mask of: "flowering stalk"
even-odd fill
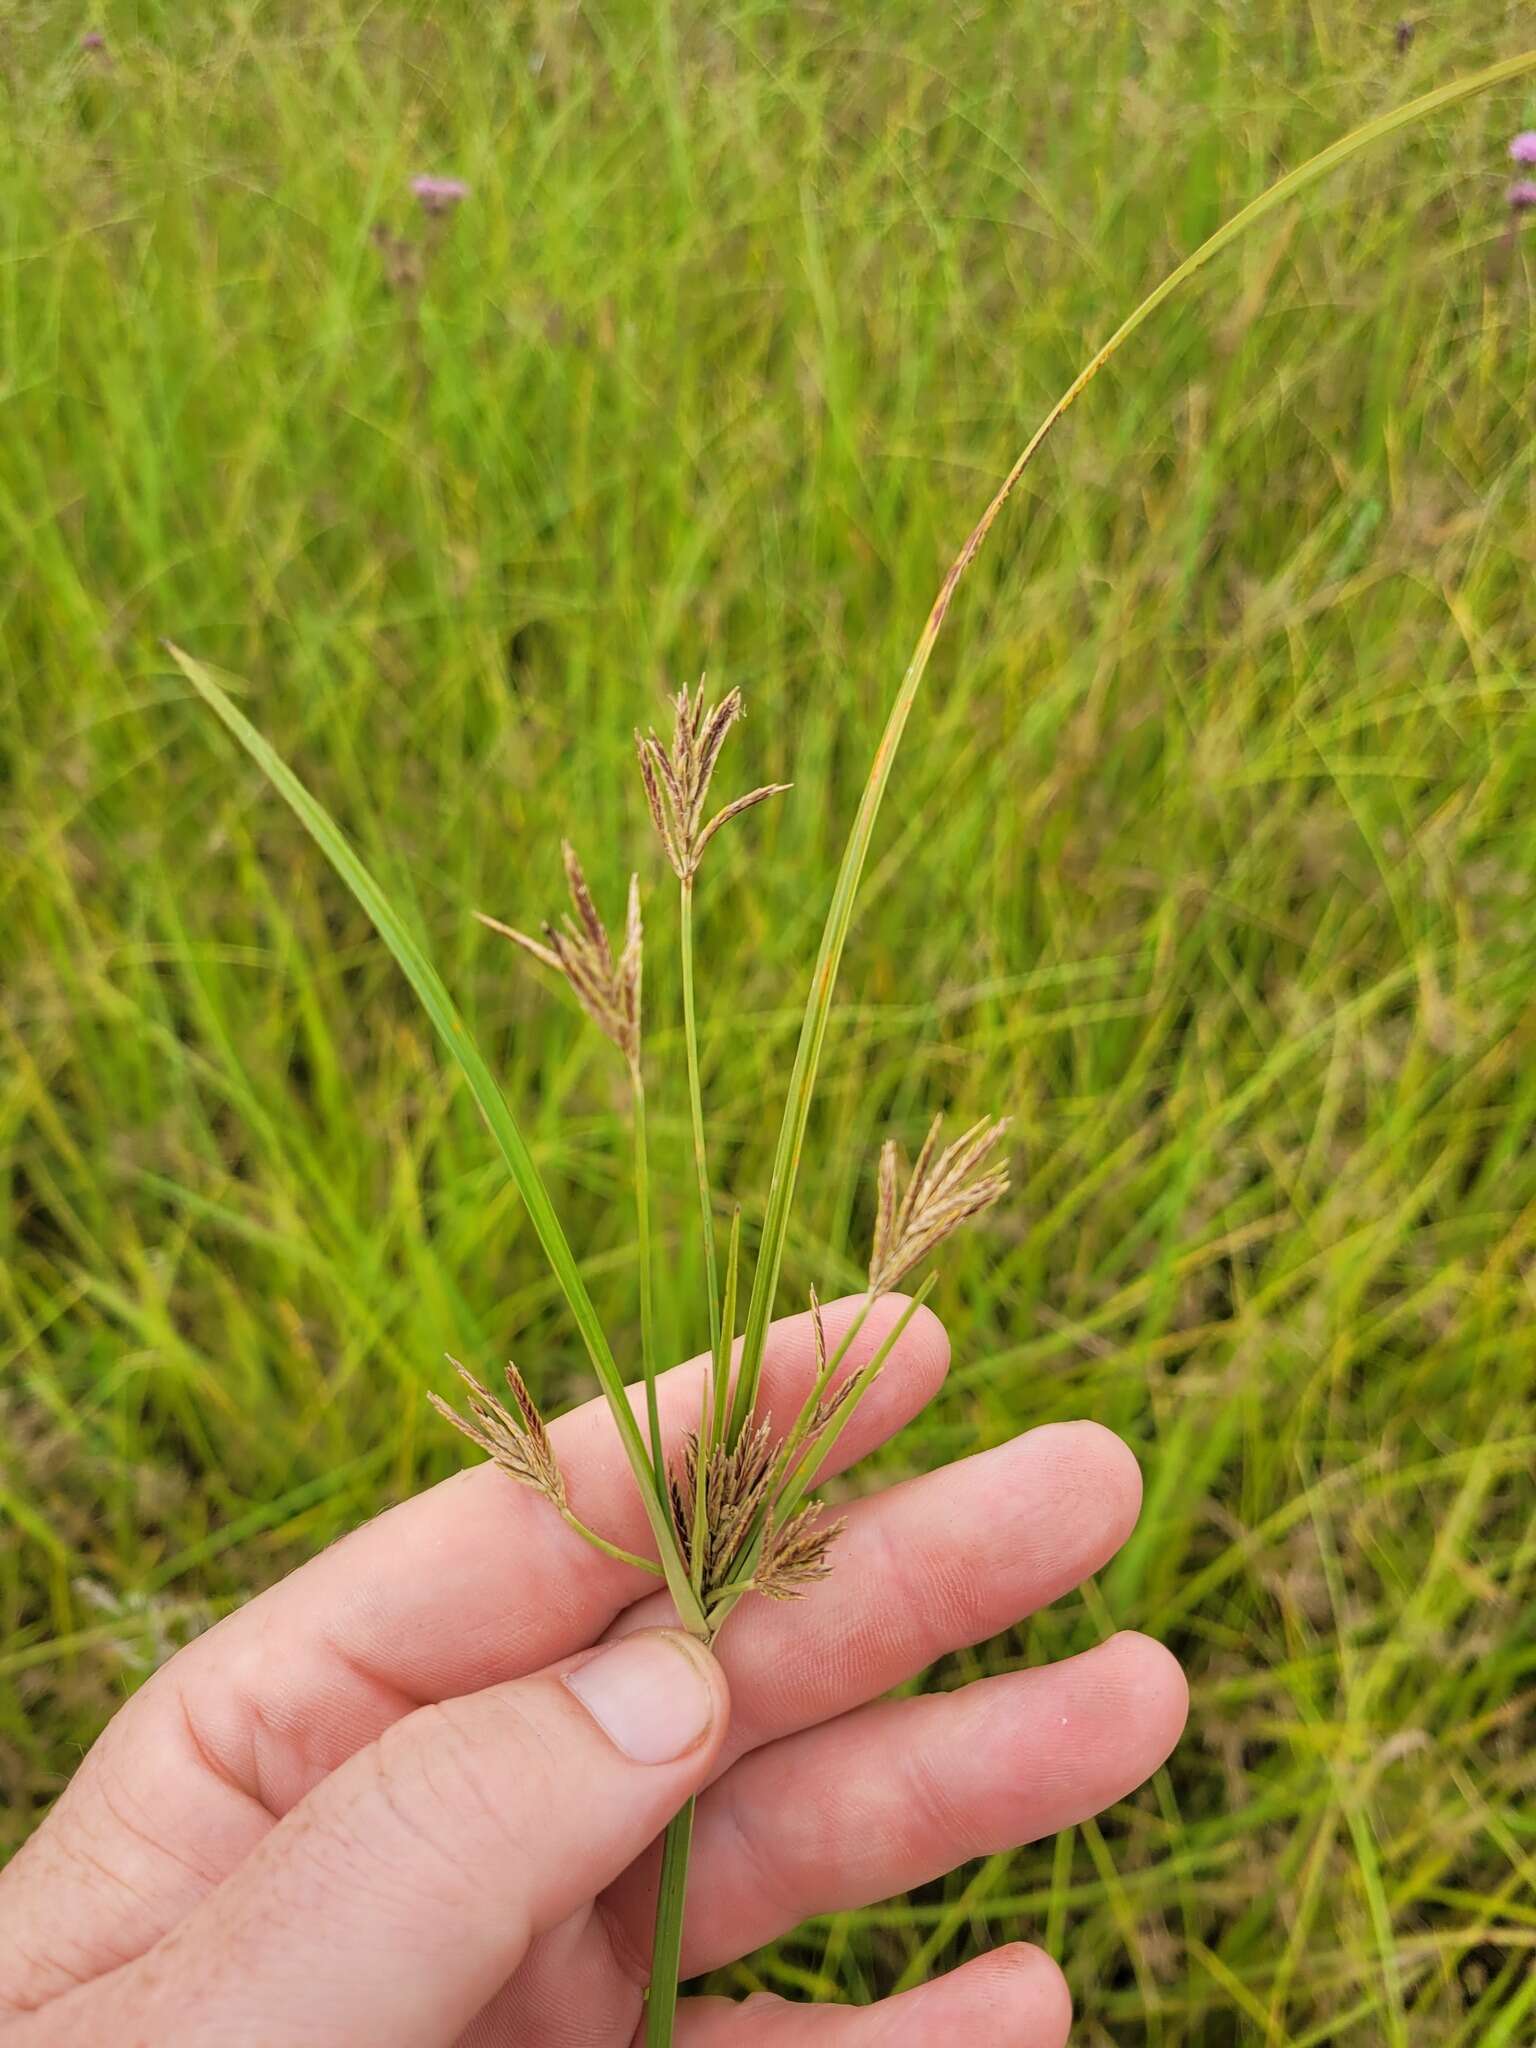
[[[713,1448],[725,1443],[730,1401],[730,1374],[736,1315],[740,1266],[741,1209],[739,1203],[733,1210],[731,1231],[728,1246],[724,1302],[720,1335],[714,1350],[710,1403],[707,1416],[706,1438]]]
[[[666,1582],[685,1626],[709,1643],[746,1591],[786,1599],[822,1575],[833,1529],[812,1523],[806,1496],[916,1306],[914,1301],[871,1361],[835,1396],[820,1326],[816,1405],[796,1424],[796,1442],[776,1458],[768,1427],[753,1413],[815,1080],[856,895],[897,750],[958,584],[1047,436],[1103,367],[1166,300],[1251,227],[1363,149],[1438,110],[1536,67],[1536,53],[1528,50],[1367,122],[1282,178],[1223,225],[1157,285],[1081,369],[1024,447],[947,572],[891,706],[836,879],[810,988],[775,1157],[734,1395],[726,1401],[740,1237],[734,1229],[725,1297],[699,1433],[659,1492],[660,1442],[648,1460],[606,1337],[532,1157],[491,1071],[420,945],[331,819],[239,710],[214,672],[172,647],[178,667],[301,819],[384,938],[472,1089],[573,1313],[640,1486]],[[1001,1192],[1001,1175],[965,1181],[999,1132],[979,1126],[937,1158],[931,1134],[905,1196],[896,1198],[894,1160],[882,1161],[872,1293]],[[702,825],[703,791],[739,701],[709,711],[683,691],[671,754],[652,735],[639,746],[650,807],[679,878],[690,881],[704,845],[726,819],[772,791],[755,791]],[[578,921],[542,945],[496,925],[566,977],[584,1008],[614,1037],[632,1023],[638,1069],[638,952],[626,987],[574,870],[571,880]],[[650,2048],[671,2048],[692,1815],[690,1805],[667,1832],[645,2040]],[[558,1507],[563,1489],[538,1418],[514,1381],[515,1415],[474,1385],[472,1435],[518,1482],[539,1487]]]
[[[691,874],[680,878],[680,952],[683,1016],[692,1141],[700,1210],[712,1353],[718,1352],[721,1340],[721,1312],[713,1214],[703,1116],[694,992],[693,927],[693,879]]]
[[[573,1530],[590,1545],[617,1562],[660,1576],[662,1567],[604,1538],[574,1513],[545,1425],[519,1371],[509,1360],[505,1370],[515,1408],[509,1410],[456,1359],[448,1358],[465,1386],[472,1420],[467,1420],[433,1391],[427,1401],[454,1427],[483,1450],[510,1477],[544,1496]]]
[[[703,1613],[672,1525],[665,1454],[660,1427],[654,1323],[652,1241],[646,1103],[642,1063],[643,926],[637,875],[630,878],[622,943],[616,951],[599,914],[579,858],[568,841],[562,844],[562,854],[571,906],[559,925],[546,921],[539,940],[482,912],[480,922],[502,935],[565,980],[581,1008],[623,1056],[630,1088],[638,1253],[642,1372],[649,1444],[648,1492],[666,1523],[667,1539],[661,1546],[662,1568],[675,1598],[686,1588],[678,1613],[689,1630],[707,1640]]]
[[[706,822],[705,808],[712,777],[727,735],[743,714],[740,690],[733,689],[714,707],[706,703],[702,678],[695,692],[684,685],[673,698],[674,720],[670,746],[653,731],[634,735],[644,790],[652,820],[680,886],[680,946],[685,1040],[692,1137],[706,1271],[712,1352],[718,1362],[732,1335],[721,1327],[713,1220],[699,1072],[693,966],[693,886],[705,849],[725,824],[772,796],[785,792],[790,785],[767,784],[728,802]]]
[[[638,1059],[630,1067],[638,1255],[642,1367],[654,1479],[659,1499],[666,1500],[666,1464],[660,1424],[657,1391],[657,1369],[654,1321],[652,1255],[645,1086]]]
[[[645,2048],[672,2048],[681,1975],[681,1950],[696,1799],[692,1794],[664,1833],[649,1985],[646,1996]]]

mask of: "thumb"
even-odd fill
[[[114,1999],[153,2038],[192,2048],[238,2040],[281,2040],[286,2048],[364,2040],[373,2048],[432,2048],[452,2041],[514,1971],[532,1940],[593,1898],[650,1844],[709,1772],[728,1721],[728,1689],[714,1657],[681,1632],[639,1632],[544,1673],[410,1714],[325,1780],[274,1828],[240,1869],[145,1959],[116,1978]],[[143,2017],[125,1980],[142,1973]]]

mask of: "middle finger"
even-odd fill
[[[1096,1423],[1082,1421],[1042,1426],[994,1449],[857,1502],[830,1554],[831,1573],[803,1598],[787,1603],[748,1598],[737,1610],[715,1648],[733,1690],[732,1722],[716,1776],[747,1751],[858,1707],[914,1676],[942,1656],[989,1639],[1067,1593],[1113,1558],[1134,1527],[1142,1497],[1139,1467],[1123,1441]],[[613,1632],[665,1624],[670,1611],[665,1594],[628,1609]]]

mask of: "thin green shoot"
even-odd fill
[[[693,913],[694,891],[692,874],[685,874],[679,881],[679,935],[684,1036],[693,1152],[697,1185],[708,1304],[711,1352],[718,1352],[721,1339],[721,1309],[713,1211],[710,1187],[699,1063],[694,974]]]
[[[793,1198],[837,976],[874,830],[908,719],[959,583],[1046,438],[1091,382],[1152,313],[1219,254],[1261,220],[1357,154],[1428,115],[1536,68],[1536,51],[1527,51],[1432,91],[1357,128],[1282,177],[1220,227],[1150,292],[1088,361],[1044,417],[1003,480],[945,575],[887,717],[839,869],[813,972],[772,1170],[732,1413],[732,1433],[738,1433],[752,1411],[760,1381],[764,1346],[777,1290]]]
[[[544,1253],[568,1303],[640,1487],[664,1576],[685,1627],[703,1634],[706,1619],[694,1592],[669,1517],[653,1481],[648,1451],[599,1318],[536,1165],[507,1102],[447,990],[420,945],[329,814],[239,709],[213,669],[168,642],[167,650],[189,682],[286,801],[362,907],[419,998],[429,1018],[465,1078],[526,1209]]]
[[[654,1288],[646,1092],[639,1061],[630,1064],[636,1218],[638,1247],[638,1283],[642,1370],[650,1449],[652,1486],[664,1512],[669,1512],[666,1458],[660,1423],[657,1387],[658,1370],[655,1339]]]

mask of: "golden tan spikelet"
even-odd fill
[[[630,878],[624,940],[617,957],[598,913],[581,865],[569,841],[562,841],[562,854],[574,913],[564,913],[561,927],[545,922],[543,943],[481,911],[475,914],[483,924],[512,941],[566,980],[582,1009],[622,1053],[633,1069],[640,1058],[643,935],[637,875]]]
[[[896,1142],[887,1140],[880,1157],[876,1224],[869,1273],[870,1289],[876,1294],[891,1290],[923,1257],[967,1221],[995,1203],[1009,1187],[1007,1165],[998,1166],[967,1183],[1010,1126],[1008,1118],[982,1119],[935,1157],[941,1118],[935,1117],[903,1193],[898,1198],[898,1166]]]
[[[858,1374],[850,1374],[835,1389],[824,1384],[827,1378],[828,1350],[823,1311],[815,1285],[809,1289],[809,1304],[814,1334],[815,1368],[813,1387],[820,1390],[806,1428],[805,1444],[812,1445],[832,1423],[837,1420],[853,1399],[860,1397],[867,1387],[861,1386]]]
[[[428,1393],[429,1403],[456,1428],[490,1456],[494,1463],[513,1479],[539,1492],[564,1513],[567,1502],[565,1485],[546,1428],[519,1371],[509,1361],[505,1373],[517,1412],[510,1412],[463,1364],[449,1357],[464,1386],[473,1421],[468,1420],[435,1393]]]
[[[803,1596],[809,1586],[829,1575],[831,1569],[827,1553],[845,1526],[843,1518],[829,1523],[818,1519],[822,1509],[813,1501],[796,1510],[782,1525],[770,1520],[764,1535],[761,1555],[753,1577],[754,1589],[767,1598],[783,1601]]]
[[[705,824],[704,807],[712,776],[727,733],[742,714],[741,692],[734,688],[713,708],[705,704],[703,678],[694,694],[685,685],[673,698],[675,718],[672,744],[669,750],[653,730],[643,735],[636,729],[635,740],[648,806],[671,865],[681,881],[688,882],[696,872],[708,843],[727,822],[791,785],[766,785],[728,803]]]
[[[769,1417],[746,1429],[733,1447],[717,1443],[709,1453],[706,1475],[708,1521],[702,1582],[706,1597],[726,1583],[729,1572],[766,1502],[775,1467],[776,1446]],[[673,1509],[680,1544],[691,1569],[699,1445],[698,1435],[690,1435],[672,1472]]]

